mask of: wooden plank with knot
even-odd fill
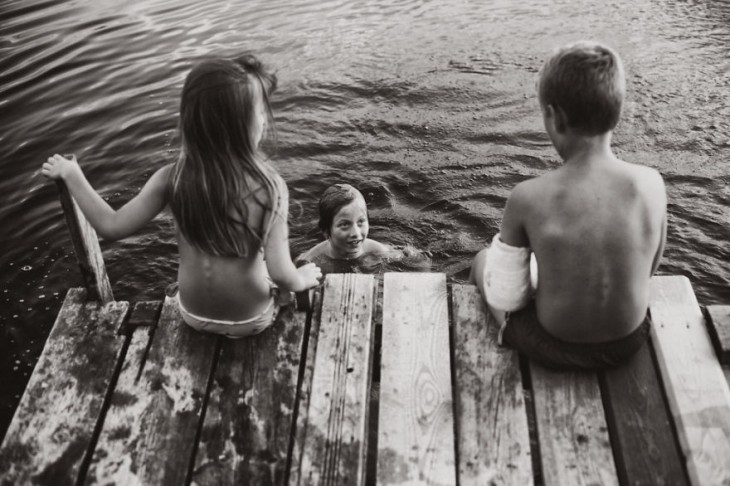
[[[532,485],[534,476],[532,467],[529,432],[518,353],[510,348],[500,347],[497,343],[498,324],[489,313],[482,297],[476,287],[471,285],[452,285],[452,297],[457,434],[459,457],[459,478],[461,486],[504,485]]]
[[[456,485],[456,466],[450,354],[447,292],[445,275],[441,273],[385,273],[384,281],[383,325],[378,447],[377,479],[379,484],[388,485],[420,484],[439,485]]]
[[[0,448],[0,485],[28,484],[75,484],[83,472],[83,463],[92,444],[94,431],[101,418],[104,400],[113,381],[118,361],[122,358],[124,339],[116,334],[128,310],[128,302],[113,302],[103,305],[98,301],[86,301],[86,291],[80,287],[69,290],[2,444]]]

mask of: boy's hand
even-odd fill
[[[317,286],[322,277],[322,271],[316,264],[312,263],[308,263],[296,269],[302,278],[306,289],[308,289]]]
[[[47,162],[42,165],[41,174],[51,179],[66,179],[69,175],[75,171],[80,170],[80,167],[75,158],[69,159],[65,158],[59,154],[55,154],[54,156],[48,158]]]

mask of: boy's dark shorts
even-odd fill
[[[645,343],[650,333],[651,321],[648,314],[642,323],[630,334],[620,339],[597,343],[580,343],[564,341],[548,333],[538,321],[534,300],[527,307],[509,315],[503,335],[503,342],[524,354],[531,360],[551,369],[605,369],[618,366],[628,361]]]

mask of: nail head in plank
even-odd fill
[[[180,317],[175,299],[166,296],[158,325],[153,329],[137,328],[132,336],[126,357],[87,476],[87,484],[127,484],[174,485],[183,484],[192,458],[194,442],[216,349],[217,336],[200,333],[187,326]]]
[[[530,361],[530,368],[542,469],[543,481],[546,486],[618,485],[617,472],[614,462],[596,372],[552,371]]]
[[[305,419],[306,434],[298,477],[293,478],[299,484],[364,484],[366,459],[369,394],[371,371],[371,341],[373,337],[373,295],[374,279],[372,275],[350,274],[328,274],[325,282],[310,402]]]
[[[532,486],[534,477],[531,460],[530,441],[518,353],[510,348],[497,346],[498,323],[491,317],[477,288],[471,285],[452,285],[452,305],[454,329],[454,350],[456,385],[456,412],[459,458],[459,479],[462,486],[481,486],[489,484],[517,485]]]
[[[652,336],[663,381],[692,484],[730,484],[730,391],[722,369],[713,350],[703,317],[689,280],[683,276],[661,276],[652,278],[650,304],[653,323]]]
[[[706,307],[710,320],[710,324],[711,336],[715,344],[721,363],[725,365],[730,365],[730,306],[713,305]]]
[[[306,313],[294,311],[294,305],[282,307],[273,325],[257,335],[237,340],[222,339],[221,351],[209,397],[204,424],[198,448],[192,482],[198,486],[255,484],[263,486],[283,484],[293,424],[295,403],[306,320]]]
[[[445,275],[440,273],[386,273],[384,277],[384,297],[377,478],[380,484],[415,484],[415,482],[442,485],[456,484],[456,471],[453,412],[446,281]]]
[[[682,466],[683,457],[672,430],[673,426],[665,400],[659,376],[653,360],[649,343],[646,343],[625,365],[603,372],[604,404],[618,472],[622,484],[666,485],[679,486],[689,484],[686,472]]]
[[[86,290],[79,288],[69,290],[2,444],[0,448],[0,476],[6,484],[29,484],[37,481],[58,484],[66,482],[73,484],[77,479],[82,461],[90,444],[115,367],[122,351],[124,339],[115,334],[129,308],[128,302],[111,302],[103,306],[97,301],[86,301]]]

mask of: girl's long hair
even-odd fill
[[[276,77],[266,72],[258,60],[249,54],[232,59],[214,59],[201,62],[192,69],[184,84],[180,108],[181,154],[172,172],[168,188],[168,201],[181,233],[190,244],[203,252],[219,256],[246,257],[259,250],[264,243],[275,217],[282,209],[282,199],[286,191],[283,179],[266,163],[255,139],[257,110],[263,102],[269,127],[273,129],[273,119],[268,97],[276,89]],[[263,216],[261,221],[251,221],[249,208],[253,204],[261,205]]]

